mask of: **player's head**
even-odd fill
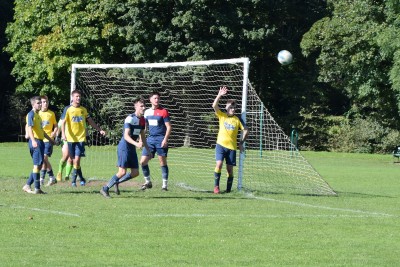
[[[232,99],[228,99],[230,100],[227,100],[225,109],[226,109],[228,115],[233,115],[235,113],[236,105],[236,101]]]
[[[160,97],[160,93],[156,90],[153,90],[149,95],[149,99],[153,97],[153,96],[157,96]]]
[[[32,107],[35,111],[39,111],[41,108],[41,100],[40,96],[34,96],[30,98],[30,100]]]
[[[77,89],[76,89],[71,92],[71,96],[78,94],[81,95],[81,91]]]
[[[71,98],[73,106],[74,105],[78,105],[78,106],[80,105],[81,97],[81,91],[77,90],[73,90],[71,93]]]
[[[152,105],[153,108],[159,106],[160,97],[160,93],[158,91],[155,91],[151,92],[149,96],[149,100]]]
[[[139,96],[135,98],[134,101],[135,112],[137,116],[142,116],[144,113],[145,108],[144,99],[140,96]]]
[[[49,104],[48,97],[45,95],[41,95],[40,98],[41,98],[42,106],[42,111],[47,111]]]

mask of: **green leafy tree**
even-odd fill
[[[28,94],[48,94],[57,101],[68,99],[70,80],[69,71],[72,63],[97,63],[104,62],[112,54],[112,47],[107,44],[109,33],[112,29],[112,17],[102,5],[96,1],[80,0],[76,1],[60,0],[35,0],[31,1],[15,0],[15,21],[8,26],[7,33],[10,41],[6,49],[12,56],[11,60],[15,63],[13,73],[19,84],[16,91]]]
[[[348,97],[350,106],[346,116],[353,117],[372,117],[384,126],[391,127],[399,127],[399,109],[398,102],[399,92],[395,86],[394,64],[395,46],[390,51],[381,47],[385,41],[383,36],[389,36],[395,34],[398,28],[393,22],[399,19],[393,14],[397,12],[392,8],[391,19],[385,11],[387,7],[385,1],[361,0],[340,0],[338,1],[328,1],[331,14],[315,23],[305,35],[301,43],[303,53],[307,56],[317,55],[318,75],[318,81],[330,85],[338,94],[342,93]]]
[[[289,131],[293,121],[298,120],[298,111],[309,104],[314,96],[315,86],[308,81],[315,75],[314,68],[309,66],[310,59],[301,57],[299,44],[303,35],[314,22],[325,15],[325,0],[288,1],[232,0],[223,2],[215,0],[177,1],[85,0],[70,1],[66,0],[15,0],[15,20],[7,28],[9,43],[6,49],[15,65],[13,71],[18,83],[17,91],[23,94],[47,93],[61,107],[67,103],[70,81],[70,69],[72,63],[134,63],[217,59],[248,56],[251,60],[251,81],[268,107],[279,122]],[[287,67],[282,67],[276,60],[277,53],[283,49],[289,49],[295,56],[295,63]]]
[[[384,11],[387,18],[386,21],[386,25],[378,35],[377,42],[383,59],[389,62],[389,80],[392,88],[397,98],[397,110],[400,110],[400,15],[400,2],[396,0],[390,0],[385,2],[385,7]],[[396,116],[395,119],[399,119]]]

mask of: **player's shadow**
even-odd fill
[[[216,199],[214,200],[222,199],[235,199],[252,200],[244,195],[239,195],[235,193],[230,193],[222,192],[218,195],[213,193],[213,191],[205,191],[207,190],[195,191],[191,190],[192,192],[196,192],[196,195],[190,196],[186,196],[174,195],[177,194],[173,192],[173,189],[169,191],[165,192],[157,192],[155,196],[153,191],[151,194],[147,194],[146,192],[139,189],[129,189],[125,190],[120,188],[120,195],[115,194],[113,188],[109,191],[111,199],[112,198],[131,199],[135,198],[140,199],[148,198],[159,199],[190,199],[201,200]],[[100,188],[97,189],[89,190],[71,190],[59,192],[62,194],[92,194],[104,198],[100,192]],[[200,195],[197,194],[200,193]]]
[[[218,200],[231,199],[235,199],[250,200],[249,198],[236,196],[229,196],[221,194],[217,195],[213,194],[211,191],[209,196],[180,196],[176,195],[176,196],[167,195],[163,196],[158,195],[156,196],[148,196],[150,195],[145,196],[138,194],[130,194],[115,196],[116,199],[117,198],[131,199],[132,198],[139,198],[160,199],[192,199],[201,201],[208,200]],[[111,197],[114,197],[112,194]]]
[[[364,198],[396,198],[398,197],[385,195],[371,194],[356,192],[339,192],[341,191],[337,192],[339,198],[340,197],[347,197]]]
[[[121,194],[117,196],[111,188],[110,193],[111,198],[122,198],[126,199],[133,198],[172,199],[193,199],[197,200],[220,199],[237,199],[250,200],[254,199],[242,194],[240,196],[237,192],[227,193],[223,191],[219,194],[215,194],[210,190],[189,190],[197,194],[192,196],[187,196],[173,195],[176,193],[170,192],[161,192],[156,195],[151,194],[147,194],[146,192],[139,189],[132,189],[128,190],[120,189]],[[338,191],[336,196],[315,195],[309,194],[287,194],[290,195],[294,195],[308,197],[335,197],[358,198],[398,198],[394,196],[380,195],[355,192],[344,192]],[[74,189],[60,191],[57,193],[62,194],[74,194],[78,195],[83,194],[90,194],[97,195],[104,198],[100,193],[100,188],[91,190],[79,190],[79,188],[72,188]],[[258,192],[257,196],[262,197],[273,195],[283,195],[283,193],[279,193],[273,192],[262,193]]]

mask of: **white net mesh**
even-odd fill
[[[168,67],[159,64],[133,65],[125,65],[109,68],[94,65],[86,66],[78,65],[72,87],[81,90],[83,94],[82,104],[88,109],[89,113],[100,126],[108,131],[106,139],[95,133],[91,133],[91,146],[87,151],[87,157],[83,162],[84,175],[93,178],[109,179],[115,172],[114,164],[116,160],[116,146],[122,134],[122,125],[126,116],[134,112],[132,99],[141,94],[147,101],[150,92],[157,89],[161,94],[161,105],[168,109],[171,117],[172,133],[169,142],[168,162],[170,186],[178,186],[194,190],[208,191],[213,188],[215,162],[214,151],[218,128],[218,124],[212,105],[220,86],[226,85],[229,89],[228,96],[223,97],[220,102],[222,110],[227,99],[235,99],[239,108],[243,104],[243,82],[244,72],[243,63],[205,64],[195,65],[192,61],[190,65]],[[246,122],[250,132],[246,145],[245,161],[236,160],[242,165],[243,171],[242,188],[257,193],[288,193],[322,195],[334,195],[336,194],[291,143],[288,137],[277,124],[264,106],[253,88],[249,84],[247,93]],[[149,164],[154,183],[161,182],[161,172],[158,161],[154,159]],[[235,167],[235,176],[237,179],[239,167]],[[150,107],[148,101],[145,106]]]

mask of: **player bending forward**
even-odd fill
[[[234,177],[233,174],[233,168],[236,164],[237,136],[240,128],[242,132],[242,137],[239,146],[240,151],[244,153],[244,147],[243,145],[248,135],[248,129],[243,120],[235,115],[236,103],[234,99],[227,100],[225,108],[227,113],[222,112],[219,108],[218,104],[221,97],[227,94],[228,90],[226,86],[220,87],[219,92],[214,101],[212,106],[219,121],[219,128],[215,153],[216,165],[214,173],[214,193],[219,195],[220,191],[219,184],[220,184],[221,170],[223,165],[223,161],[225,158],[227,173],[227,184],[226,191],[227,193],[231,192]]]
[[[100,192],[105,198],[110,198],[109,189],[115,186],[115,192],[118,196],[120,193],[118,185],[139,175],[139,169],[138,159],[136,151],[136,147],[140,149],[144,146],[149,152],[145,136],[145,120],[143,116],[145,107],[143,99],[139,97],[134,100],[135,113],[130,115],[125,119],[123,132],[121,140],[119,141],[117,153],[118,159],[117,168],[118,166],[118,172],[110,180],[107,185],[103,186]],[[127,168],[131,168],[131,172],[127,173]]]

